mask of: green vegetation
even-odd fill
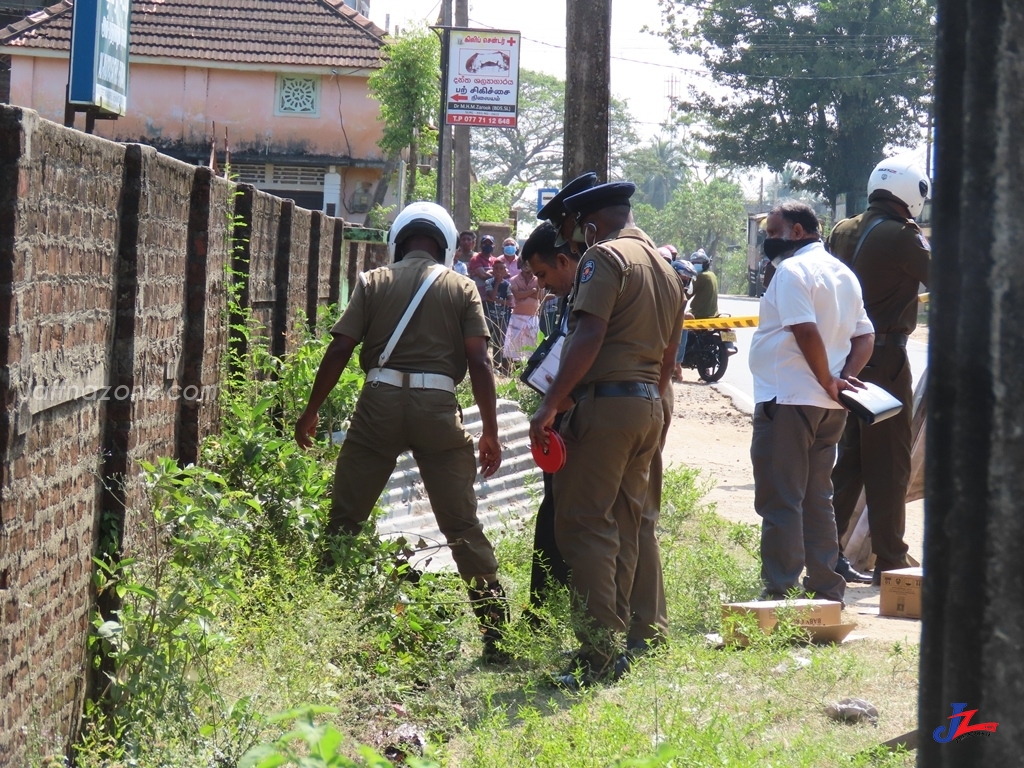
[[[526,185],[518,182],[509,184],[493,183],[483,180],[472,180],[470,184],[470,227],[476,229],[483,222],[499,223],[507,221],[514,202],[518,199]],[[416,185],[408,201],[434,201],[437,187],[437,175],[434,169],[418,175]]]
[[[368,82],[370,93],[379,102],[380,116],[384,124],[383,133],[378,145],[385,154],[387,162],[373,199],[374,206],[383,204],[390,177],[398,163],[399,153],[408,148],[410,157],[408,193],[416,188],[419,147],[435,147],[437,142],[437,121],[440,97],[440,44],[436,35],[428,28],[408,28],[402,37],[388,40],[384,46],[384,64],[372,73]]]
[[[474,167],[481,178],[489,183],[514,190],[513,201],[527,219],[536,211],[533,200],[521,200],[521,195],[530,185],[556,185],[562,174],[565,101],[565,81],[559,78],[527,69],[520,69],[518,115],[516,128],[485,128],[472,130],[472,159]],[[613,97],[609,104],[610,156],[613,162],[635,144],[638,137],[626,102]]]
[[[765,165],[777,173],[794,161],[807,167],[803,187],[821,194],[834,207],[838,195],[845,194],[850,205],[864,195],[865,181],[888,147],[917,144],[928,121],[933,77],[935,6],[930,0],[895,0],[885,3],[862,0],[829,0],[817,3],[782,3],[771,0],[712,0],[697,7],[682,0],[665,0],[661,3],[664,25],[659,32],[678,51],[698,54],[719,88],[712,93],[695,94],[678,108],[685,119],[707,121],[702,135],[715,165],[756,168]]]
[[[199,768],[294,766],[602,766],[910,767],[912,757],[878,752],[873,745],[913,726],[917,670],[912,648],[860,642],[842,647],[803,646],[796,628],[784,625],[744,650],[714,648],[703,635],[720,629],[720,602],[754,597],[758,591],[757,528],[722,521],[703,500],[711,480],[686,467],[666,471],[661,535],[672,643],[646,656],[616,685],[570,694],[551,688],[546,681],[566,663],[562,652],[573,647],[571,601],[557,591],[536,631],[515,620],[505,643],[515,660],[503,668],[482,665],[478,631],[459,578],[452,573],[414,575],[425,553],[368,535],[329,546],[323,536],[335,447],[325,436],[345,424],[363,379],[350,368],[321,416],[321,444],[309,454],[296,449],[289,433],[322,354],[324,328],[303,341],[287,361],[271,357],[250,319],[240,325],[248,352],[231,362],[230,385],[223,394],[223,432],[206,443],[200,467],[179,468],[169,460],[145,468],[149,507],[134,511],[133,557],[98,568],[97,590],[114,590],[124,601],[116,620],[95,622],[92,646],[110,681],[102,699],[90,706],[75,762],[80,767]],[[512,522],[495,536],[505,586],[517,619],[527,601],[532,525]],[[836,725],[823,714],[825,703],[854,694],[877,703],[883,727]],[[500,386],[503,397],[525,397],[520,386],[511,381]]]

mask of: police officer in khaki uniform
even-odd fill
[[[668,425],[670,381],[683,309],[682,285],[649,238],[632,224],[629,200],[636,186],[621,182],[597,186],[564,200],[567,211],[575,215],[589,248],[581,259],[575,278],[569,332],[559,372],[531,422],[531,442],[547,447],[549,439],[545,429],[553,423],[556,413],[571,404],[560,429],[567,451],[567,463],[554,479],[555,533],[559,549],[572,569],[572,589],[584,607],[588,625],[577,633],[582,646],[570,670],[557,681],[570,686],[620,674],[628,665],[620,644],[632,621],[631,601],[651,466]]]
[[[432,203],[413,203],[400,213],[390,231],[389,245],[395,264],[362,274],[347,308],[332,330],[333,339],[318,370],[308,403],[295,428],[295,439],[303,449],[309,446],[317,428],[318,410],[338,380],[356,346],[361,342],[360,365],[368,374],[337,461],[328,534],[358,535],[391,475],[400,452],[411,450],[418,466],[439,528],[446,538],[461,577],[468,583],[472,604],[484,630],[485,659],[500,660],[501,625],[507,620],[507,605],[497,577],[497,561],[477,515],[476,499],[473,485],[476,474],[472,439],[463,427],[454,388],[468,370],[484,427],[479,443],[479,467],[486,478],[500,466],[501,450],[497,432],[495,388],[488,350],[488,328],[474,281],[440,265],[450,267],[456,246],[456,228],[446,210]],[[433,277],[405,330],[396,334],[401,319],[428,277]]]
[[[541,285],[561,298],[558,316],[562,318],[576,266],[585,246],[569,242],[575,225],[575,217],[569,215],[564,206],[565,199],[594,186],[597,180],[596,172],[588,172],[572,180],[556,193],[538,212],[537,217],[545,222],[534,230],[523,246],[522,257],[534,271],[539,270],[550,279],[538,274]],[[535,625],[540,624],[537,611],[547,599],[549,579],[565,586],[569,580],[569,569],[558,549],[554,534],[554,514],[553,475],[545,472],[543,476],[544,495],[536,517],[531,571],[530,606],[526,613],[528,620]],[[561,279],[556,275],[552,264],[558,264],[557,254],[561,254]],[[559,429],[562,414],[558,414],[553,424],[554,429]],[[561,234],[564,225],[568,230]]]
[[[840,541],[846,532],[862,489],[865,493],[872,547],[877,561],[872,581],[878,585],[882,571],[908,566],[905,527],[905,502],[911,467],[912,376],[906,352],[907,338],[917,326],[919,284],[927,286],[931,248],[914,219],[920,213],[930,190],[927,176],[911,162],[890,159],[878,164],[868,181],[869,207],[864,214],[837,223],[827,243],[830,252],[851,267],[861,282],[866,312],[875,329],[874,353],[858,378],[881,386],[900,400],[904,409],[896,416],[870,426],[850,417],[839,445],[839,457],[832,474],[836,521]],[[867,582],[871,578],[856,571],[841,552],[836,571],[849,582]]]

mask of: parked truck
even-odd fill
[[[763,278],[764,264],[763,243],[766,236],[766,225],[767,213],[748,214],[747,229],[747,252],[746,257],[748,285],[748,297],[759,297],[764,293]]]

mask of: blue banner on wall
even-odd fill
[[[69,78],[69,102],[78,105],[96,106],[103,113],[122,116],[126,113],[128,84],[129,35],[131,0],[75,0],[73,10],[72,36]]]

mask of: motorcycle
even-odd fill
[[[723,377],[727,369],[729,358],[737,352],[735,331],[730,329],[718,329],[708,330],[692,329],[688,331],[686,349],[681,363],[682,367],[696,370],[700,379],[709,383],[717,382]]]

